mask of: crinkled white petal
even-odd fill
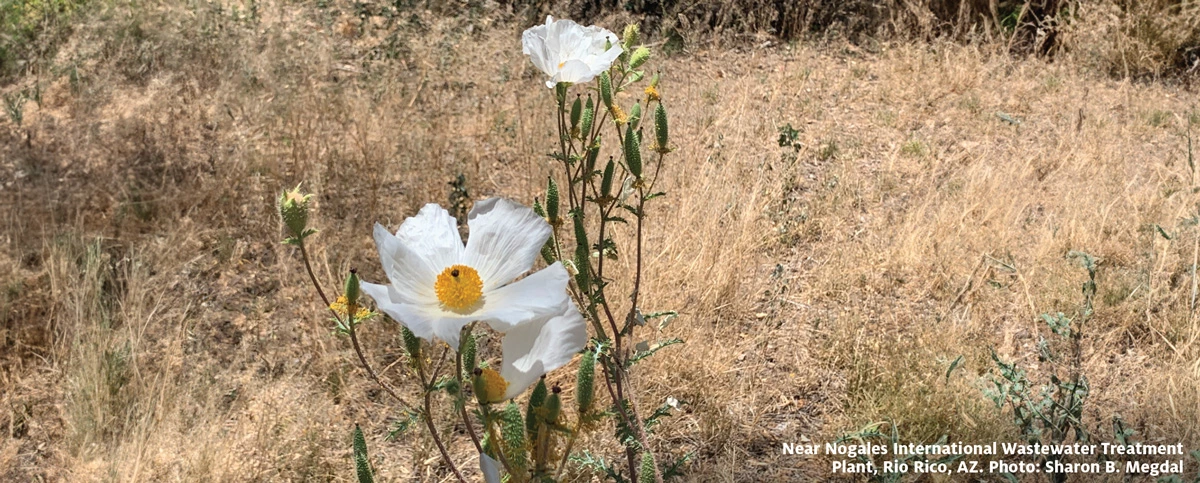
[[[397,238],[436,270],[435,275],[446,267],[458,262],[462,257],[464,246],[457,228],[457,221],[447,210],[436,204],[431,203],[425,205],[416,215],[405,220],[396,232]]]
[[[547,84],[551,88],[558,82],[584,83],[590,81],[602,72],[608,69],[622,51],[616,35],[610,31],[596,26],[583,27],[573,21],[564,19],[555,21],[552,17],[547,17],[546,23],[526,30],[522,35],[523,52],[530,57],[535,66],[549,77]],[[567,67],[573,62],[580,62],[586,65],[586,69],[577,66]],[[605,50],[605,43],[610,43],[611,47]]]
[[[502,364],[500,375],[509,383],[504,399],[511,399],[521,394],[543,375],[569,363],[573,356],[586,345],[588,337],[584,319],[572,302],[564,313],[515,327],[503,335],[502,342]]]
[[[500,483],[501,481],[499,466],[498,462],[486,454],[480,453],[480,463],[481,471],[483,475],[485,483]]]
[[[436,293],[433,288],[439,269],[432,266],[430,262],[380,224],[376,223],[374,230],[374,236],[381,262],[384,270],[395,291],[393,301],[400,303],[428,303],[436,300]]]
[[[395,288],[389,285],[381,285],[365,282],[361,282],[361,291],[374,300],[378,309],[409,329],[415,335],[423,339],[432,340],[433,332],[430,318],[410,316],[410,309],[413,305],[403,303]]]
[[[510,282],[530,269],[551,233],[550,225],[529,208],[503,198],[492,198],[474,204],[468,218],[470,232],[463,259],[465,264],[475,269],[483,282],[483,292],[488,292]]]

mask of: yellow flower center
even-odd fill
[[[482,298],[482,290],[483,284],[476,270],[466,265],[454,265],[445,269],[437,278],[435,285],[436,294],[443,307],[451,311],[462,313],[469,312],[477,307]]]

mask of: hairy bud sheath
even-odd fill
[[[624,152],[626,164],[631,173],[636,177],[640,178],[642,174],[642,162],[640,152],[640,143],[638,138],[631,126],[627,126],[624,138]]]
[[[596,357],[596,353],[592,351],[585,351],[581,359],[577,373],[576,400],[578,412],[581,415],[587,414],[590,410],[594,399],[594,373]]]
[[[655,109],[655,132],[656,142],[655,151],[661,154],[665,154],[670,152],[669,144],[669,130],[668,126],[667,113],[661,101]]]

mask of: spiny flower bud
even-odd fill
[[[601,99],[605,106],[611,110],[613,106],[613,91],[611,78],[607,70],[600,74],[600,89]]]
[[[299,185],[294,189],[285,191],[281,196],[278,205],[279,211],[284,224],[292,238],[301,240],[310,234],[307,230],[307,224],[312,194],[301,194]]]
[[[508,383],[496,370],[489,368],[476,368],[473,372],[474,375],[473,386],[478,402],[482,405],[491,404],[503,401],[504,396],[507,389]]]
[[[401,326],[402,332],[402,336],[405,348],[410,358],[410,362],[415,365],[420,363],[420,344],[421,340],[410,330],[406,326]]]
[[[623,33],[622,48],[627,51],[633,48],[633,46],[639,42],[640,38],[640,30],[639,25],[635,23],[631,23],[626,26]]]
[[[645,63],[650,57],[651,52],[649,48],[642,46],[635,50],[631,56],[630,63],[630,68],[636,69]]]
[[[580,96],[577,93],[577,97],[572,104],[569,118],[571,129],[574,130],[578,128],[582,112],[582,104]]]
[[[545,403],[548,392],[545,382],[544,375],[539,381],[532,392],[529,399],[526,410],[526,429],[528,432],[531,440],[537,440],[537,435],[538,421],[536,415],[538,411]]]
[[[585,170],[584,175],[585,179],[590,181],[595,170],[595,165],[599,152],[601,141],[601,136],[598,135],[594,146],[589,149],[585,159]]]
[[[642,109],[639,101],[631,109],[629,116],[628,122],[632,129],[637,129],[639,124],[642,113]]]
[[[581,416],[586,414],[590,411],[594,398],[594,371],[595,367],[596,353],[592,351],[585,351],[581,359],[577,374],[576,395],[577,410]]]
[[[509,402],[500,413],[500,426],[502,443],[506,459],[513,474],[524,474],[528,467],[528,450],[524,424],[518,407],[515,403]]]
[[[475,335],[472,332],[468,332],[462,337],[461,348],[463,375],[473,375],[476,368],[477,344]]]
[[[559,190],[557,185],[551,176],[548,180],[548,185],[546,197],[546,214],[548,221],[552,226],[556,227],[561,225],[562,221],[559,217],[559,207],[560,203],[559,196]]]
[[[631,126],[627,126],[624,138],[624,152],[626,164],[631,173],[636,177],[641,177],[642,173],[642,162],[640,154],[640,143],[638,138]]]
[[[586,231],[584,227],[583,216],[581,210],[576,210],[573,217],[576,242],[575,258],[574,262],[578,271],[576,275],[576,281],[579,288],[586,294],[590,294],[590,266],[589,251]]]
[[[580,126],[580,133],[578,137],[582,139],[590,133],[593,124],[595,111],[593,102],[590,94],[589,94],[583,111],[581,115]]]
[[[656,469],[653,455],[648,450],[643,453],[638,478],[638,483],[653,483],[656,481],[655,476]]]
[[[665,154],[670,152],[669,143],[669,131],[667,114],[664,106],[660,101],[655,110],[655,132],[656,142],[655,151],[661,154]]]
[[[604,200],[611,199],[613,179],[615,167],[615,164],[611,156],[607,164],[606,164],[602,178],[601,187],[601,195]],[[607,200],[605,202],[601,204],[607,204]]]
[[[553,388],[552,392],[546,400],[543,409],[543,419],[547,425],[553,426],[557,424],[561,411],[561,402],[560,398],[561,388],[556,385]]]

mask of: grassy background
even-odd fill
[[[1198,231],[1182,221],[1196,215],[1198,178],[1189,158],[1188,125],[1200,124],[1190,83],[1196,42],[1196,2],[1091,3],[1077,8],[1044,56],[1022,54],[1024,20],[1005,23],[964,2],[960,21],[944,18],[936,3],[791,4],[807,19],[784,30],[780,11],[742,8],[733,2],[632,4],[633,13],[590,1],[558,5],[327,2],[93,2],[3,4],[4,96],[8,113],[0,127],[0,479],[18,481],[345,481],[351,476],[350,428],[362,423],[382,479],[440,481],[446,477],[431,442],[415,431],[391,441],[386,435],[397,414],[357,368],[347,342],[335,337],[304,280],[295,251],[283,245],[273,202],[281,189],[301,183],[318,194],[316,269],[327,282],[354,266],[370,281],[383,278],[369,233],[376,220],[394,227],[426,202],[447,202],[458,174],[473,200],[499,194],[530,203],[550,170],[551,95],[519,48],[519,32],[546,11],[564,11],[618,29],[626,20],[644,19],[660,52],[650,66],[660,70],[677,143],[664,184],[670,192],[649,233],[647,309],[682,312],[661,336],[687,339],[640,366],[634,377],[644,406],[674,396],[687,404],[651,438],[661,455],[694,452],[693,478],[708,482],[825,476],[825,461],[778,455],[781,442],[826,441],[874,422],[890,421],[906,442],[1015,440],[1015,428],[982,396],[993,350],[1039,374],[1037,314],[1076,309],[1085,273],[1063,258],[1072,249],[1101,257],[1097,314],[1085,331],[1084,368],[1093,386],[1084,421],[1098,437],[1111,438],[1111,416],[1119,413],[1144,442],[1200,444],[1200,345],[1192,292]],[[385,320],[365,328],[367,351],[381,368],[400,358],[397,327]],[[474,475],[470,443],[460,436],[451,450]],[[857,25],[849,13],[873,5],[882,16]],[[412,381],[396,365],[385,372],[401,387]],[[790,145],[779,146],[779,128],[796,130]]]

